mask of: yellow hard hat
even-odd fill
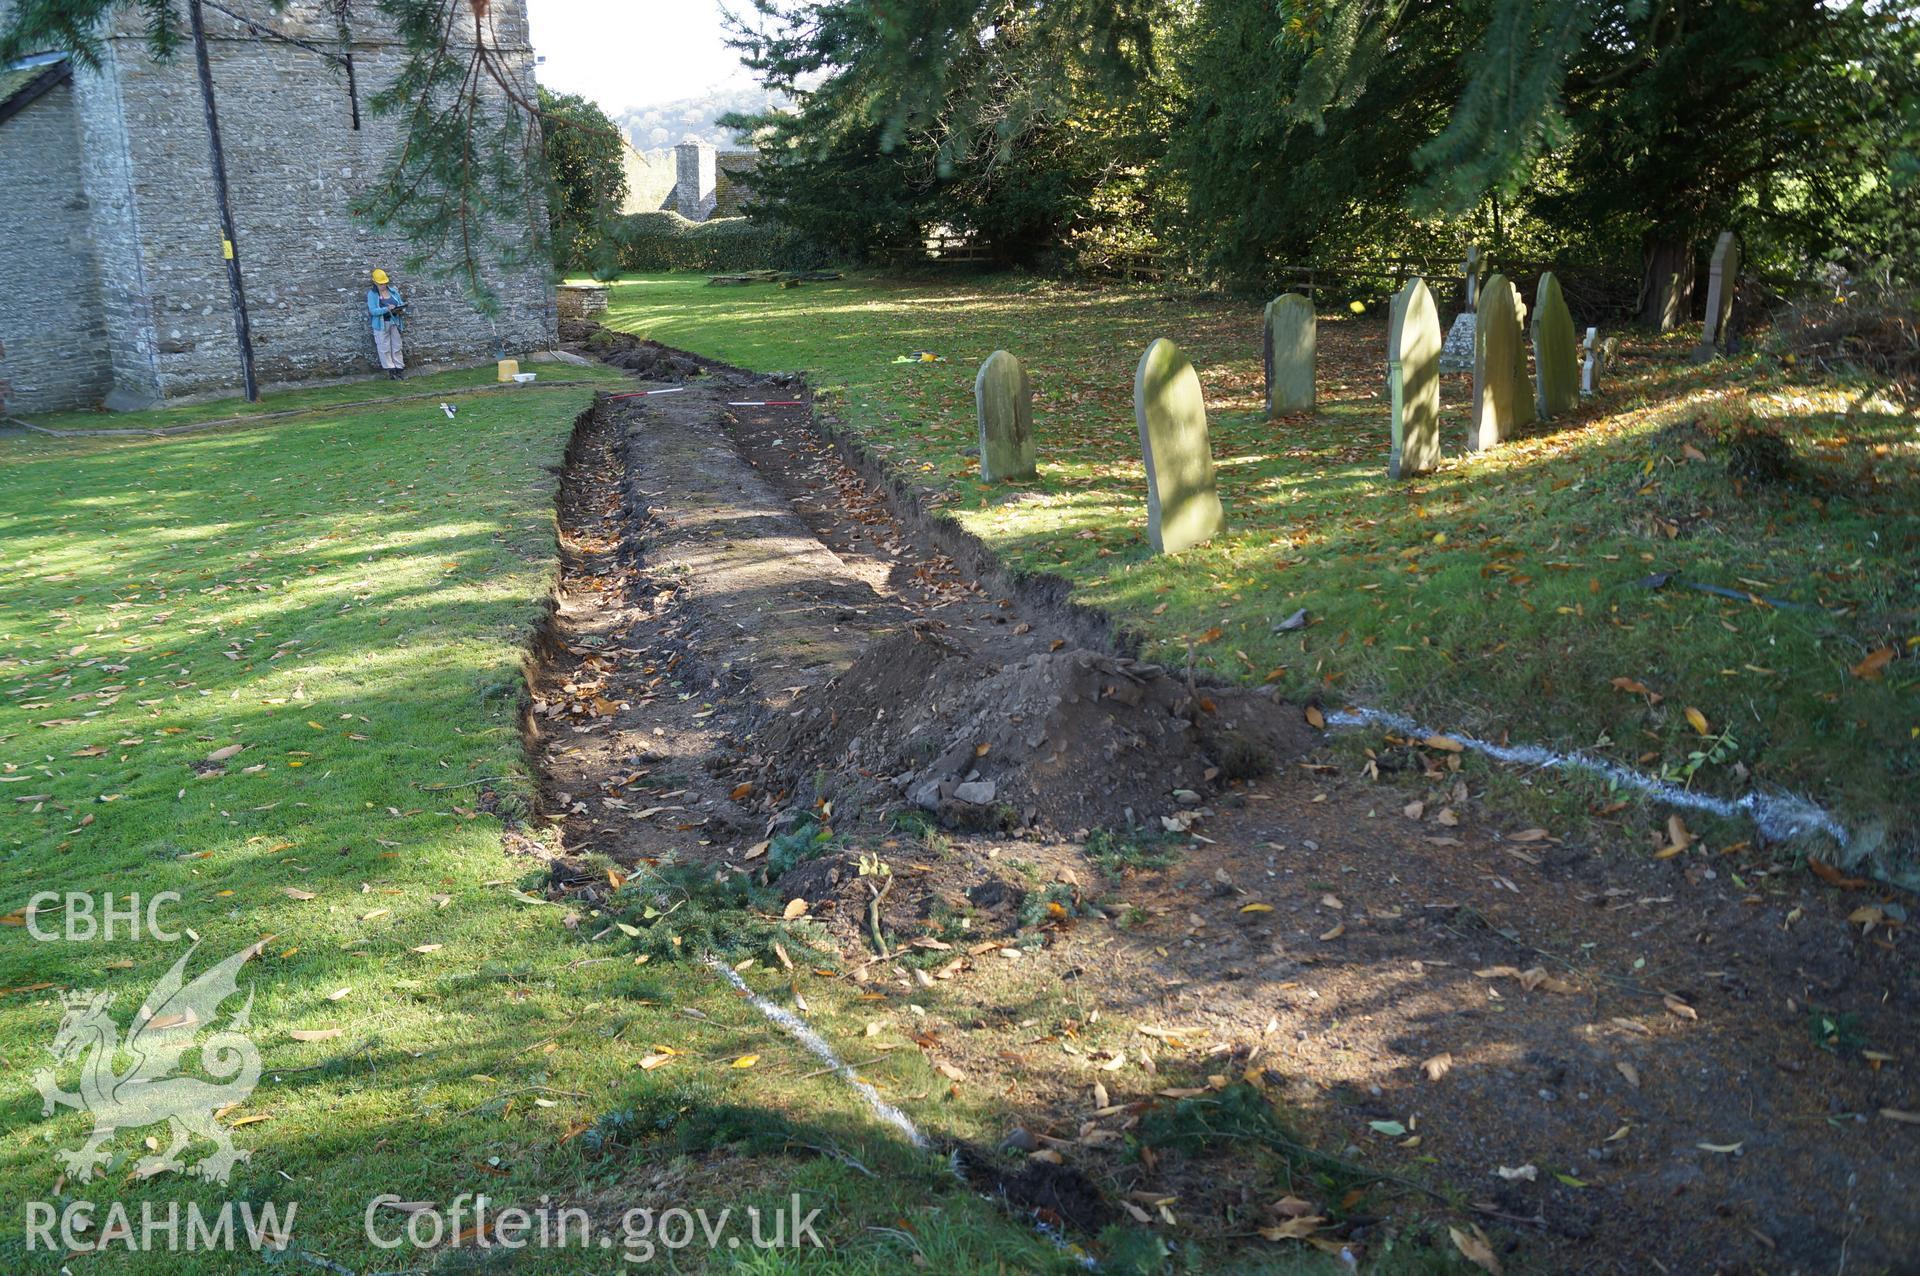
[[[374,283],[379,284],[385,284],[390,282],[388,274],[382,269],[376,268],[371,271],[371,278]]]

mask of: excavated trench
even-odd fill
[[[952,829],[1057,832],[1171,822],[1205,801],[1216,781],[1247,778],[1287,763],[1311,746],[1299,713],[1256,690],[1206,687],[1123,653],[1102,616],[1066,603],[1060,581],[1007,579],[986,550],[949,520],[928,516],[904,489],[885,489],[851,446],[815,431],[809,392],[797,377],[762,377],[637,342],[608,357],[663,378],[599,400],[579,424],[567,467],[561,517],[566,567],[526,720],[550,786],[546,812],[567,827],[566,845],[628,859],[665,853],[725,860],[802,811],[833,809],[842,828],[911,806]],[[629,818],[648,792],[676,818]]]

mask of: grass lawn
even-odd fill
[[[1269,424],[1262,409],[1257,304],[1117,288],[1089,290],[1012,277],[909,281],[865,277],[786,290],[707,287],[702,276],[638,276],[614,286],[611,325],[757,370],[804,370],[846,422],[934,500],[1021,569],[1068,577],[1078,600],[1105,608],[1144,639],[1148,656],[1183,663],[1192,642],[1199,667],[1224,678],[1275,682],[1292,698],[1397,709],[1439,729],[1589,751],[1717,793],[1783,788],[1825,804],[1913,876],[1920,817],[1920,432],[1871,384],[1806,383],[1771,358],[1754,355],[1701,367],[1684,358],[1692,335],[1629,336],[1618,376],[1575,417],[1483,455],[1464,456],[1466,377],[1447,378],[1444,467],[1412,483],[1387,483],[1383,316],[1321,316],[1318,414]],[[1133,367],[1149,339],[1171,335],[1200,366],[1230,536],[1176,557],[1155,557],[1144,542],[1145,487],[1131,405]],[[1039,481],[991,488],[977,481],[972,380],[980,359],[999,346],[1020,355],[1038,386]],[[1663,815],[1614,804],[1598,781],[1566,783],[1548,800],[1503,772],[1490,775],[1516,806],[1651,851]],[[1761,483],[1729,472],[1726,439],[1748,420],[1779,430],[1800,473],[1789,483]],[[1673,585],[1657,593],[1637,584],[1655,571],[1756,596],[1729,600]],[[1304,606],[1313,623],[1303,632],[1276,632],[1274,624]],[[1716,849],[1747,835],[1731,824],[1707,828]],[[941,362],[895,361],[925,349]]]
[[[432,401],[378,402],[386,382],[307,392],[262,405],[311,409],[271,425],[158,440],[0,438],[0,914],[0,1201],[0,1255],[14,1271],[59,1271],[65,1255],[28,1248],[27,1203],[97,1203],[89,1232],[109,1255],[72,1258],[74,1269],[179,1273],[259,1270],[250,1253],[128,1254],[126,1238],[103,1234],[108,1205],[269,1202],[295,1206],[291,1247],[334,1263],[292,1270],[423,1270],[446,1256],[375,1248],[361,1223],[376,1194],[448,1207],[462,1193],[486,1192],[498,1204],[581,1206],[604,1228],[629,1208],[713,1207],[773,1206],[801,1192],[835,1251],[799,1263],[820,1270],[898,1270],[918,1253],[934,1271],[1046,1267],[1066,1260],[869,1119],[845,1089],[701,966],[638,966],[621,936],[522,892],[544,875],[536,861],[504,852],[500,818],[524,811],[532,790],[517,729],[522,649],[555,573],[554,472],[589,387],[459,395],[475,373],[428,380],[460,408],[450,421]],[[246,1159],[224,1187],[140,1164],[165,1129],[122,1130],[90,1183],[68,1174],[57,1155],[84,1142],[88,1118],[64,1106],[45,1117],[36,1087],[71,990],[108,989],[117,1029],[197,939],[187,976],[259,944],[239,983],[252,997],[249,1035],[265,1063],[257,1088],[221,1117]],[[29,930],[65,931],[59,906],[24,913],[38,891],[180,897],[157,915],[178,942],[128,934],[42,943]],[[521,1253],[514,1271],[614,1270],[615,1258],[576,1250]],[[167,422],[231,415],[232,403],[166,411]],[[381,1234],[398,1236],[408,1214],[385,1211]],[[778,1260],[747,1248],[738,1257],[771,1271]],[[569,379],[607,380],[601,369],[566,369]],[[672,1260],[699,1268],[704,1247]]]

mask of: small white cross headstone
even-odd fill
[[[1597,334],[1597,328],[1590,326],[1586,331],[1582,347],[1583,361],[1580,393],[1589,396],[1596,394],[1599,372],[1600,349]]]

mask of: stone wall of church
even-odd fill
[[[109,391],[111,376],[98,292],[73,84],[68,80],[35,98],[0,126],[0,248],[0,412],[28,414],[97,401]]]
[[[206,9],[211,63],[259,382],[265,385],[372,372],[376,367],[364,302],[369,269],[387,269],[409,301],[405,343],[409,362],[472,362],[549,346],[556,339],[552,271],[521,230],[508,235],[523,251],[514,265],[483,251],[483,273],[498,302],[491,313],[469,298],[461,281],[433,273],[459,245],[443,245],[426,269],[408,268],[415,249],[397,233],[375,232],[352,214],[354,203],[376,183],[404,134],[404,115],[373,116],[369,99],[399,71],[403,50],[372,4],[355,4],[350,35],[361,123],[356,130],[346,72],[320,52],[263,38],[226,14]],[[102,321],[119,403],[235,393],[241,385],[240,363],[198,78],[190,44],[166,63],[153,60],[132,13],[122,19],[100,72],[76,71],[94,239],[99,246]],[[277,11],[265,0],[228,4],[260,25],[337,53],[343,40],[330,4],[298,0]],[[523,0],[494,0],[492,44],[532,96],[533,73]],[[544,207],[534,206],[524,223],[544,226]]]

